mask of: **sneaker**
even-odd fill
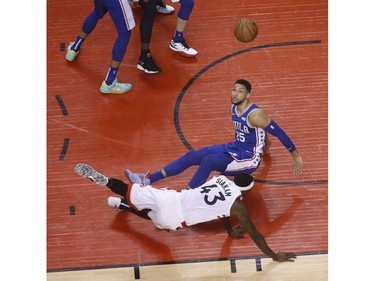
[[[74,61],[75,57],[78,55],[79,51],[75,52],[77,51],[71,50],[71,48],[75,42],[70,42],[69,46],[68,44],[67,52],[65,58],[69,61]]]
[[[155,74],[160,72],[161,70],[161,68],[156,64],[151,55],[151,53],[148,53],[147,56],[143,57],[140,57],[138,62],[137,67],[138,69],[143,71],[146,73],[151,74]]]
[[[185,40],[182,42],[176,42],[172,39],[169,45],[170,49],[171,49],[174,51],[178,52],[182,55],[188,57],[193,57],[197,55],[198,53],[195,49],[191,48],[186,42]]]
[[[161,13],[162,14],[169,14],[173,13],[175,9],[171,6],[166,4],[167,3],[162,2],[161,5],[157,5],[156,8],[157,8],[157,12]]]
[[[148,171],[146,174],[142,174],[132,173],[130,170],[126,169],[125,169],[124,173],[127,179],[132,183],[147,185],[150,185],[150,179],[149,177],[150,175]]]
[[[119,83],[116,78],[111,85],[107,85],[105,81],[103,81],[101,87],[100,86],[100,91],[105,94],[122,94],[131,90],[132,89],[132,85],[129,83]]]
[[[94,170],[93,168],[86,164],[81,164],[81,163],[76,165],[75,169],[74,169],[77,174],[84,178],[87,178],[91,180],[95,183],[101,186],[106,186],[108,182],[108,178]]]
[[[108,197],[107,202],[110,207],[113,207],[120,211],[122,211],[130,209],[130,206],[129,206],[124,198],[114,197]]]

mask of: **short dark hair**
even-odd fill
[[[240,84],[246,87],[247,91],[250,92],[251,92],[252,87],[249,81],[248,81],[244,79],[239,79],[234,83],[236,84]]]

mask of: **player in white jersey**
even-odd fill
[[[161,229],[173,230],[175,231],[186,226],[189,226],[222,218],[236,217],[241,227],[233,229],[228,219],[224,220],[224,224],[229,234],[235,237],[240,237],[242,233],[247,232],[262,252],[271,258],[276,261],[293,261],[296,255],[290,252],[281,252],[275,253],[267,244],[264,238],[257,230],[250,218],[246,207],[242,201],[242,198],[247,195],[254,185],[254,180],[252,176],[243,173],[235,176],[233,181],[222,175],[211,179],[202,185],[194,189],[185,189],[180,191],[168,188],[157,188],[150,185],[134,184],[128,184],[118,179],[107,177],[99,173],[87,164],[77,164],[75,170],[81,177],[90,179],[95,183],[102,186],[106,186],[123,198],[113,197],[108,197],[108,204],[120,210],[127,210],[143,218],[151,220],[155,226]]]

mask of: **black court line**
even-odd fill
[[[211,262],[231,260],[244,260],[253,259],[270,258],[263,254],[262,256],[245,256],[226,258],[207,259],[193,260],[174,261],[160,262],[143,263],[135,264],[123,264],[104,266],[80,267],[74,268],[52,269],[47,269],[47,273],[58,272],[76,271],[85,270],[107,269],[116,268],[122,268],[133,267],[135,275],[138,270],[139,272],[139,267],[144,266],[166,265],[173,264],[199,263],[202,262]],[[296,256],[325,255],[328,254],[328,251],[317,251],[315,252],[306,252],[296,253]]]
[[[140,273],[139,266],[134,266],[134,279],[138,280],[139,278],[140,280]]]
[[[64,103],[62,99],[59,95],[56,95],[55,97],[61,109],[62,113],[64,116],[68,115],[68,113]]]
[[[69,144],[70,139],[69,138],[65,138],[64,141],[64,142],[61,153],[60,154],[59,159],[61,162],[64,158],[67,152],[67,151]]]
[[[180,106],[185,95],[187,91],[194,82],[207,71],[211,68],[226,60],[242,54],[260,49],[271,48],[275,47],[303,45],[320,44],[322,40],[312,40],[308,41],[282,42],[262,45],[256,46],[238,51],[223,57],[211,63],[205,67],[193,76],[185,85],[178,96],[175,104],[174,111],[174,122],[176,131],[181,141],[188,150],[194,150],[184,135],[181,128],[179,114],[180,110]],[[328,183],[328,180],[315,181],[295,182],[275,182],[263,180],[255,180],[255,182],[271,184],[276,185],[298,185],[319,184]]]
[[[301,185],[306,185],[323,184],[328,184],[328,180],[307,181],[293,182],[278,182],[263,180],[258,179],[254,179],[255,182],[268,184],[271,185],[289,185],[287,186],[294,185],[294,186]]]
[[[62,99],[60,96],[61,95],[56,95],[55,97],[59,105],[63,116],[67,116],[68,114],[68,112]],[[69,144],[69,138],[65,138],[64,141],[64,142],[59,158],[60,162],[61,161],[63,160],[66,154]]]
[[[234,259],[230,259],[231,274],[232,273],[236,273],[237,272],[236,267],[236,261]]]
[[[65,47],[65,42],[61,42],[63,43],[60,43],[60,51],[65,51],[66,50]]]
[[[257,271],[262,271],[261,259],[262,258],[258,257],[256,259],[255,257],[256,267],[256,271],[259,272]]]
[[[75,215],[75,206],[70,206],[69,209],[70,215]]]

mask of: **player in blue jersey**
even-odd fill
[[[106,76],[100,88],[100,91],[105,94],[121,94],[130,91],[133,86],[129,83],[120,83],[116,80],[120,65],[125,55],[131,35],[131,31],[135,26],[135,21],[131,6],[128,0],[94,0],[94,9],[86,18],[78,35],[75,41],[70,43],[67,49],[66,58],[69,61],[73,61],[80,51],[81,46],[87,37],[95,28],[99,20],[105,16],[109,12],[118,33],[112,51],[112,60]]]
[[[235,82],[231,95],[232,105],[231,109],[232,119],[235,129],[235,141],[225,144],[214,145],[195,150],[190,151],[178,159],[172,162],[163,168],[151,174],[137,174],[125,169],[125,175],[131,182],[135,183],[150,184],[165,178],[179,174],[191,166],[199,166],[196,172],[191,179],[187,188],[195,188],[203,184],[207,179],[212,171],[217,171],[224,175],[232,176],[242,173],[252,174],[259,166],[261,161],[261,156],[264,151],[268,133],[278,138],[279,140],[291,154],[293,174],[298,176],[302,171],[302,167],[303,161],[291,139],[288,136],[265,112],[256,105],[250,101],[251,84],[246,80],[240,79]]]

